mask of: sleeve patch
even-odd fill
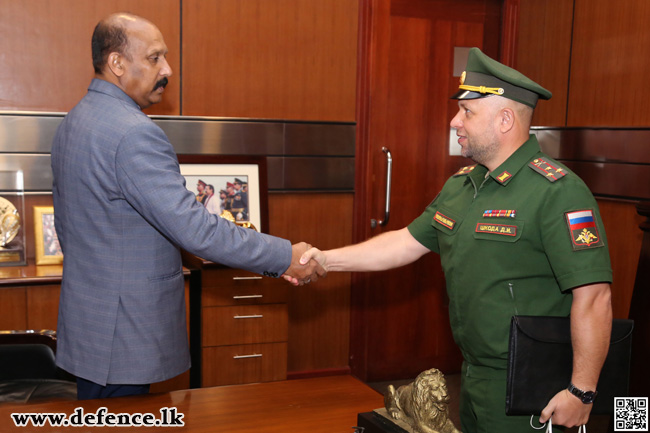
[[[578,211],[568,212],[565,215],[571,239],[572,245],[574,251],[604,246],[604,243],[600,237],[592,210],[582,210]]]

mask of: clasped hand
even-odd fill
[[[303,254],[313,247],[305,242],[301,242],[296,244],[292,245],[292,257],[291,264],[283,275],[283,278],[296,286],[301,286],[308,283],[317,281],[319,277],[325,277],[327,273],[323,266],[315,260],[301,261]]]
[[[566,389],[559,392],[551,399],[549,403],[544,409],[541,414],[539,422],[543,424],[547,422],[552,417],[554,425],[562,425],[566,427],[572,427],[585,425],[588,421],[591,410],[593,406],[589,404],[584,404]]]

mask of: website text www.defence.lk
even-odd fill
[[[159,409],[159,415],[148,413],[110,413],[106,407],[101,407],[95,412],[84,413],[83,407],[77,407],[71,415],[64,413],[12,413],[11,417],[16,427],[26,427],[30,425],[37,427],[49,426],[56,427],[126,427],[184,427],[184,414],[178,412],[176,407],[167,407]]]

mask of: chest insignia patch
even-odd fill
[[[549,182],[554,182],[566,176],[566,172],[560,167],[553,165],[550,161],[545,158],[537,158],[529,163],[529,167],[545,177]]]
[[[468,174],[472,172],[476,166],[476,163],[475,165],[467,166],[462,168],[457,172],[453,175],[454,177]]]
[[[489,218],[504,217],[515,218],[516,216],[516,210],[485,210],[483,213],[483,218]]]
[[[568,227],[572,242],[572,246],[574,250],[578,250],[603,246],[604,242],[600,238],[593,213],[591,210],[582,210],[580,211],[569,212],[565,214]]]
[[[504,172],[497,176],[496,179],[502,184],[503,184],[512,176],[509,172],[505,171]]]
[[[499,235],[512,236],[516,236],[517,232],[517,227],[510,225],[500,224],[478,223],[475,231],[478,233],[489,233]]]
[[[434,221],[440,224],[449,229],[453,229],[456,223],[454,220],[444,215],[438,211],[437,211],[434,216]]]

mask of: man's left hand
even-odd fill
[[[539,422],[543,424],[552,416],[552,423],[555,425],[562,425],[568,427],[573,427],[583,425],[587,423],[593,404],[584,404],[575,396],[565,389],[556,394],[542,411]]]

